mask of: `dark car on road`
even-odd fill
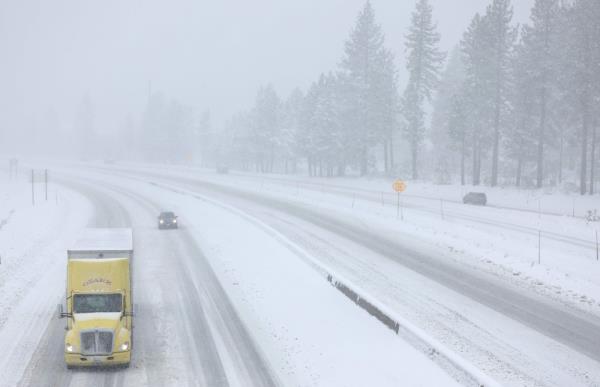
[[[177,229],[178,227],[178,218],[173,212],[169,212],[165,211],[167,212],[161,212],[158,218],[158,228],[161,229]]]
[[[464,204],[480,205],[485,206],[487,203],[487,197],[485,193],[477,192],[469,192],[464,196],[463,201]]]

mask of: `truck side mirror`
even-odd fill
[[[138,312],[138,305],[134,303],[131,304],[131,309],[129,313],[126,313],[127,316],[135,316]]]
[[[59,319],[65,317],[72,318],[72,313],[65,312],[63,309],[63,304],[61,303],[57,305],[57,316]]]

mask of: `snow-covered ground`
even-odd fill
[[[235,175],[225,176],[170,167],[162,168],[157,166],[113,167],[96,166],[95,170],[113,179],[118,175],[138,187],[151,186],[180,194],[175,204],[194,194],[185,191],[203,190],[208,187],[209,196],[220,197],[220,189],[212,190],[209,186],[233,188],[221,192],[237,192],[233,196],[262,198],[258,202],[270,203],[264,207],[252,205],[252,201],[234,201],[236,207],[266,220],[337,271],[359,285],[384,304],[421,327],[501,382],[510,385],[593,385],[600,380],[597,362],[537,330],[535,324],[530,326],[453,292],[441,285],[421,276],[362,245],[322,227],[268,210],[269,204],[283,209],[282,203],[290,203],[291,215],[300,208],[306,208],[353,227],[362,229],[369,233],[376,232],[420,254],[461,267],[469,268],[521,289],[522,294],[542,294],[540,302],[550,296],[579,310],[594,312],[597,306],[588,302],[580,302],[581,297],[553,293],[545,286],[536,286],[538,279],[526,278],[518,273],[491,270],[492,263],[472,257],[472,252],[457,252],[437,243],[451,229],[463,227],[465,234],[456,236],[458,241],[470,238],[473,233],[481,230],[485,243],[493,242],[498,231],[515,233],[512,237],[528,235],[527,229],[509,227],[502,221],[521,214],[526,221],[532,214],[518,211],[459,206],[461,218],[454,218],[448,214],[442,220],[439,213],[406,206],[404,223],[397,219],[395,209],[388,209],[389,205],[321,188],[317,190],[299,189],[295,186],[268,183],[261,179],[239,181]],[[568,235],[558,235],[566,239],[555,243],[580,248],[584,254],[590,246],[580,245]],[[475,211],[489,211],[499,219],[489,224],[481,222]],[[592,328],[585,331],[594,335],[599,331]],[[591,342],[597,342],[597,337],[588,337]],[[416,226],[421,226],[416,232],[409,232]],[[506,243],[493,248],[503,249]],[[459,259],[461,254],[465,254],[467,259]],[[530,307],[517,304],[517,308]],[[557,321],[559,326],[567,321]],[[237,194],[245,192],[252,195]],[[579,276],[574,283],[580,282]]]
[[[86,225],[91,215],[91,207],[85,198],[75,192],[52,185],[49,190],[49,201],[44,200],[43,188],[42,184],[36,184],[36,204],[32,206],[31,195],[31,186],[24,176],[17,181],[9,181],[7,174],[0,174],[0,253],[2,260],[0,267],[0,347],[2,351],[0,358],[0,385],[7,386],[16,385],[52,317],[56,311],[56,306],[64,292],[65,274],[65,251],[81,228]]]
[[[489,206],[527,211],[528,212],[580,217],[585,217],[588,211],[596,211],[600,214],[600,195],[586,195],[582,196],[574,192],[567,192],[557,187],[546,187],[542,189],[531,189],[512,187],[497,187],[450,184],[444,185],[421,181],[407,181],[407,187],[401,198],[408,203],[425,206],[431,205],[438,209],[440,198],[448,203],[461,203],[465,194],[469,192],[484,192],[487,196]],[[228,177],[234,176],[239,183],[254,182],[258,179],[263,184],[271,184],[286,185],[303,190],[339,190],[340,192],[355,193],[359,196],[366,195],[374,200],[380,201],[382,193],[386,202],[394,203],[397,197],[391,187],[395,179],[379,177],[336,177],[332,178],[310,177],[303,175],[263,174],[234,170],[229,172]],[[210,169],[181,165],[168,165],[160,164],[149,167],[156,170],[171,170],[175,169],[197,175],[214,174],[214,170]],[[148,169],[148,164],[132,163],[118,163],[122,165]]]
[[[531,192],[505,189],[489,190],[490,201],[499,207],[478,207],[452,202],[452,198],[459,199],[463,187],[420,184],[407,190],[407,195],[417,192],[418,196],[443,197],[446,201],[424,199],[410,196],[401,196],[401,219],[398,219],[396,195],[373,190],[373,186],[391,191],[391,181],[351,179],[319,180],[295,178],[295,184],[288,178],[282,179],[249,174],[218,175],[211,171],[182,167],[164,166],[126,165],[122,167],[148,172],[160,170],[170,175],[205,181],[263,195],[309,205],[367,225],[383,234],[396,233],[418,250],[427,245],[433,253],[495,275],[509,282],[580,309],[600,315],[600,263],[597,259],[596,235],[600,232],[600,222],[588,222],[581,217],[499,208],[503,206],[529,208]],[[543,196],[540,203],[555,203],[549,208],[569,212],[574,197],[558,193]],[[575,198],[581,209],[600,208],[600,199],[596,196]],[[339,189],[342,185],[351,189]],[[539,202],[534,199],[536,208]]]
[[[185,345],[203,345],[196,340],[192,320],[185,324],[190,332],[178,330],[176,319],[194,319],[197,315],[180,289],[170,300],[183,302],[174,313],[164,313],[174,307],[165,302],[165,292],[183,269],[191,275],[207,317],[208,328],[230,386],[262,385],[251,378],[253,370],[241,367],[247,354],[226,328],[228,324],[217,311],[222,305],[203,285],[197,266],[198,254],[184,238],[190,237],[201,248],[257,346],[257,351],[263,353],[282,385],[315,386],[455,385],[455,381],[427,356],[349,302],[299,257],[297,251],[289,248],[291,242],[275,238],[263,227],[258,227],[253,221],[210,200],[182,199],[179,194],[127,179],[102,175],[90,178],[88,174],[75,171],[75,176],[93,187],[101,187],[124,209],[95,208],[82,194],[52,184],[50,194],[52,200],[31,206],[28,183],[23,178],[18,184],[1,179],[0,218],[5,220],[0,231],[0,253],[3,259],[0,268],[0,290],[3,296],[1,305],[0,347],[6,355],[0,358],[0,386],[26,385],[43,379],[44,375],[35,375],[36,370],[52,370],[46,382],[64,381],[64,385],[89,385],[98,382],[95,374],[67,371],[60,367],[62,359],[44,356],[47,352],[56,355],[62,339],[43,337],[45,333],[62,335],[62,329],[46,329],[52,323],[56,305],[64,291],[64,267],[65,251],[80,230],[95,218],[102,217],[109,225],[112,217],[127,218],[138,231],[138,240],[153,244],[139,250],[153,255],[146,264],[137,264],[135,275],[144,280],[135,285],[143,311],[139,315],[153,318],[138,322],[137,347],[139,351],[131,368],[124,373],[110,374],[116,378],[99,379],[102,384],[145,385],[156,371],[155,379],[166,385],[176,385],[192,381],[184,373],[200,377],[185,366],[210,360],[195,356],[184,360]],[[183,228],[175,232],[157,233],[154,229],[154,213],[148,213],[149,206],[173,209],[180,213]],[[173,272],[160,267],[161,257],[184,265]],[[147,348],[155,342],[164,343],[168,346],[160,354]],[[186,256],[170,257],[167,253],[170,245]],[[46,341],[52,348],[41,347],[43,353],[36,357],[33,351]],[[156,280],[165,282],[164,286],[156,287]],[[53,366],[43,367],[43,362],[51,362]],[[168,371],[160,364],[170,364]]]
[[[263,344],[269,358],[282,375],[285,385],[311,386],[420,385],[452,385],[450,379],[425,356],[400,339],[391,331],[344,299],[335,289],[330,286],[286,246],[290,241],[276,239],[269,230],[258,228],[252,221],[237,213],[225,211],[211,200],[199,201],[171,195],[169,208],[175,208],[182,216],[183,225],[194,235],[214,266],[223,284],[240,310],[258,343]]]

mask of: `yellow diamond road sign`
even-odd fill
[[[393,187],[394,191],[399,193],[405,191],[406,187],[406,183],[404,181],[400,180],[396,180],[393,184]]]

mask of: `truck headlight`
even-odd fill
[[[162,224],[165,222],[161,219],[160,222]]]
[[[174,218],[173,223],[177,223],[177,220],[175,219]]]
[[[73,344],[72,346],[71,344],[67,343],[65,346],[66,351],[69,352],[73,352],[74,350]]]
[[[123,342],[125,343],[121,344],[121,348],[120,346],[121,351],[127,351],[129,348],[129,342]]]

